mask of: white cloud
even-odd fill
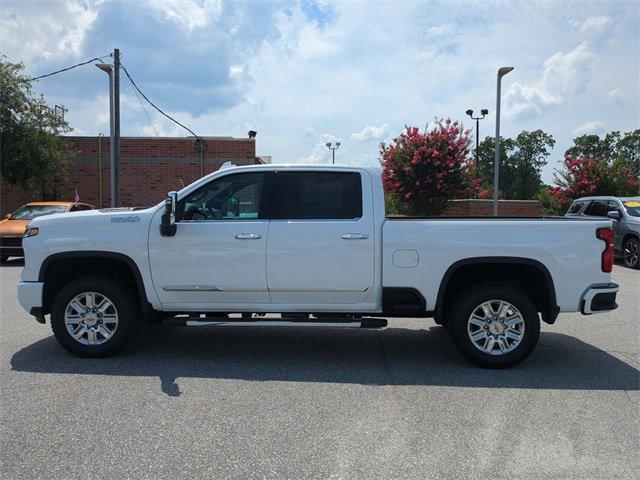
[[[610,91],[606,94],[606,98],[617,104],[622,104],[627,101],[628,101],[628,96],[623,92],[621,88],[618,87]]]
[[[235,78],[241,76],[244,72],[244,66],[242,65],[231,65],[229,68],[229,75],[233,78]]]
[[[454,25],[450,23],[443,24],[437,25],[427,28],[425,33],[428,38],[431,38],[446,35],[453,33],[454,29]]]
[[[331,163],[331,152],[326,145],[329,142],[341,142],[341,139],[331,134],[324,133],[319,136],[313,148],[312,152],[308,155],[299,157],[298,160],[301,163],[310,163],[314,164],[325,163]],[[336,157],[339,158],[340,150],[339,148],[336,152]],[[340,163],[337,159],[336,163]]]
[[[36,59],[51,59],[79,54],[87,32],[99,13],[94,3],[72,0],[52,0],[47,2],[38,2],[37,6],[30,2],[13,2],[7,5],[3,5],[0,11],[0,43],[3,53],[7,54],[13,62],[18,60],[29,62]]]
[[[583,33],[587,35],[592,35],[594,36],[603,34],[607,29],[612,22],[610,17],[600,15],[600,16],[587,17],[584,21],[573,20],[569,22],[571,25],[577,28]]]
[[[206,25],[217,22],[220,16],[222,8],[222,4],[221,0],[207,0],[203,3],[192,0],[148,0],[149,6],[159,12],[167,19],[173,21],[185,29],[190,30],[203,27]]]
[[[378,127],[368,125],[360,132],[356,133],[352,133],[349,138],[350,140],[360,142],[364,142],[370,140],[384,140],[389,136],[390,132],[390,126],[386,123]]]
[[[542,63],[544,68],[541,80],[535,83],[527,84],[516,82],[511,85],[505,95],[505,113],[514,116],[522,116],[538,114],[547,107],[563,104],[570,98],[584,89],[589,80],[595,57],[589,48],[587,43],[583,42],[567,53],[557,52]]]
[[[581,125],[573,129],[571,133],[575,136],[579,136],[587,134],[600,133],[604,130],[604,126],[603,122],[599,121],[592,121]]]

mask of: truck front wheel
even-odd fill
[[[485,283],[470,288],[461,294],[452,310],[449,324],[455,345],[462,355],[477,365],[487,368],[507,368],[519,363],[529,356],[535,347],[539,338],[540,324],[536,308],[527,295],[521,291],[508,285]]]
[[[88,357],[104,357],[116,352],[136,333],[140,320],[140,315],[133,289],[116,277],[104,275],[89,275],[75,280],[62,287],[55,297],[51,309],[51,326],[57,340],[67,350],[79,356]]]

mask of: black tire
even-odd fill
[[[0,264],[3,264],[7,262],[9,258],[9,256],[7,255],[0,255]]]
[[[540,322],[536,308],[527,295],[520,290],[507,285],[494,283],[484,283],[470,288],[460,294],[456,300],[448,323],[455,346],[463,356],[475,364],[485,368],[507,368],[515,365],[526,359],[533,351],[538,341],[540,330]],[[520,342],[514,349],[506,353],[495,355],[482,351],[472,343],[468,329],[468,322],[472,314],[481,304],[491,300],[501,300],[509,303],[518,309],[524,321],[524,333]]]
[[[136,292],[128,285],[116,277],[105,275],[89,275],[74,280],[62,287],[55,297],[51,309],[51,326],[56,339],[65,349],[74,354],[83,357],[106,357],[118,351],[129,340],[136,334],[140,324],[140,312]],[[74,339],[67,330],[65,323],[65,311],[71,300],[84,292],[95,292],[108,298],[116,309],[118,318],[118,323],[111,337],[103,343],[95,345],[85,345]]]
[[[638,239],[631,237],[624,242],[622,254],[624,263],[626,267],[636,269],[640,268],[640,243]]]

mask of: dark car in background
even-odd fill
[[[602,217],[607,217],[614,220],[613,224],[615,235],[615,251],[622,259],[625,265],[630,268],[640,268],[640,197],[593,196],[576,199],[569,208],[565,216]]]

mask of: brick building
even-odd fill
[[[121,144],[119,196],[121,205],[132,206],[149,206],[160,202],[169,190],[178,190],[200,177],[200,156],[199,147],[192,137],[121,137]],[[45,186],[45,194],[41,190],[27,191],[0,182],[0,213],[3,215],[30,201],[51,200],[73,200],[76,188],[82,202],[101,207],[110,207],[109,137],[67,137],[74,155],[69,172],[69,179],[61,184]],[[204,173],[208,174],[218,169],[223,163],[230,161],[236,165],[264,163],[255,153],[255,139],[224,137],[205,137],[204,158]]]
[[[492,216],[493,212],[493,201],[485,199],[460,199],[458,200],[450,200],[443,215],[450,216],[459,216],[463,217],[474,216]],[[541,210],[539,202],[535,200],[499,200],[498,205],[498,210],[499,216],[518,217],[536,217],[541,215]]]

